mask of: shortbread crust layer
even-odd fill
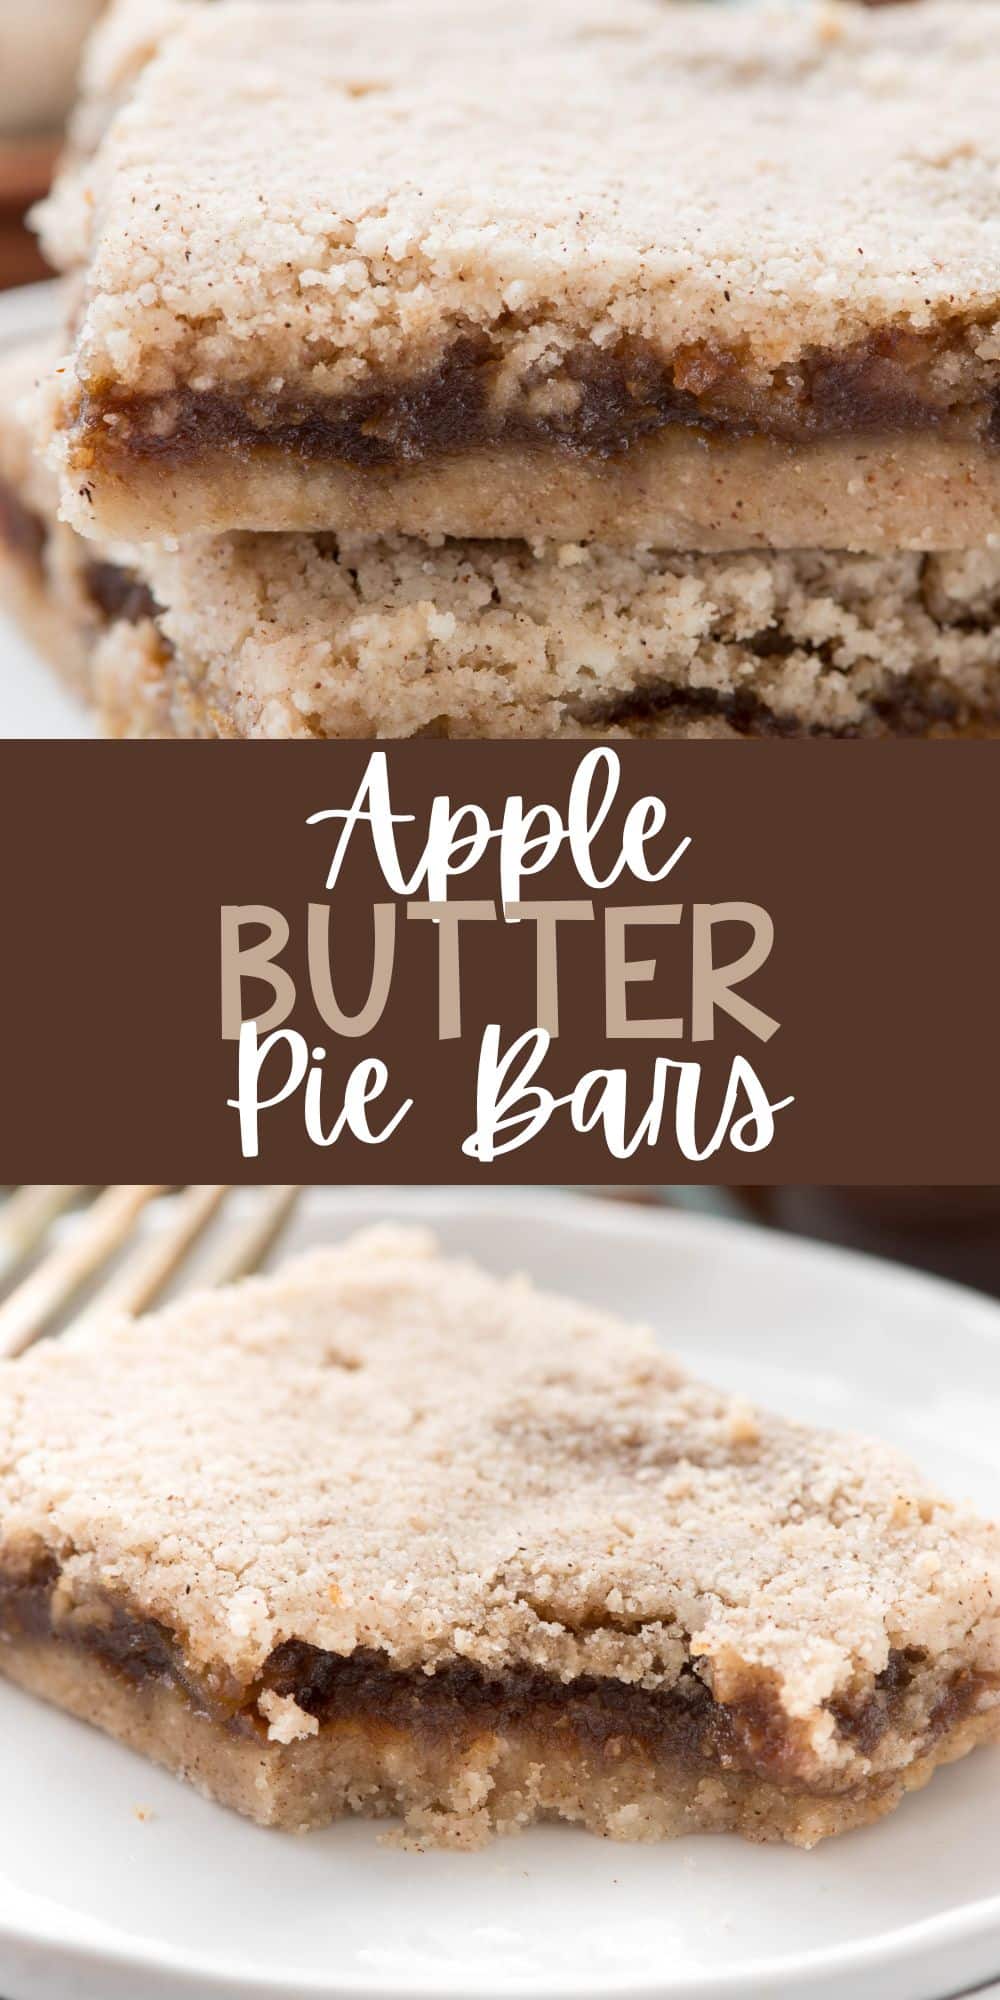
[[[72,359],[49,408],[73,519],[82,530],[139,537],[204,529],[341,527],[354,488],[370,489],[365,531],[608,536],[613,510],[599,475],[611,468],[627,502],[621,534],[698,547],[741,545],[960,546],[982,541],[997,500],[1000,230],[989,194],[997,153],[991,0],[932,4],[891,18],[820,4],[717,17],[712,9],[554,0],[550,8],[434,0],[430,22],[389,0],[375,13],[359,0],[331,9],[276,1],[190,11],[173,26],[90,163],[75,161],[44,215],[46,242],[58,261],[87,267],[87,304]],[[859,503],[854,520],[820,529],[846,451],[856,455]],[[921,470],[918,446],[937,469],[936,490],[899,492]],[[254,51],[267,38],[269,87],[262,91]],[[500,507],[484,524],[485,490],[498,483]],[[529,136],[541,128],[552,136],[543,159]],[[786,491],[777,506],[752,475]],[[927,143],[947,101],[949,129]]]
[[[716,1828],[805,1843],[880,1815],[945,1761],[1000,1733],[998,1531],[942,1500],[887,1448],[794,1427],[686,1378],[646,1335],[590,1309],[440,1258],[421,1233],[385,1230],[301,1260],[276,1277],[193,1299],[136,1324],[116,1322],[0,1367],[0,1671],[108,1729],[264,1823],[308,1827],[349,1809],[403,1815],[410,1836],[474,1844],[492,1830],[562,1815],[623,1839]]]
[[[364,535],[603,542],[607,545],[653,544],[681,551],[737,552],[750,548],[820,547],[875,553],[997,547],[1000,512],[1000,451],[978,445],[958,446],[938,434],[836,439],[799,446],[761,436],[722,440],[680,430],[645,439],[627,452],[605,457],[546,446],[529,452],[502,448],[366,467],[274,450],[263,439],[252,449],[232,450],[204,440],[198,451],[175,463],[168,452],[122,451],[111,433],[57,447],[66,513],[79,532],[100,539],[145,540],[244,531],[325,531],[339,524]]]

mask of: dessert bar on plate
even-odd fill
[[[183,11],[89,163],[74,162],[49,206],[44,231],[57,259],[87,273],[72,362],[54,385],[47,416],[73,522],[84,531],[136,539],[237,528],[588,539],[688,548],[948,549],[988,546],[1000,510],[1000,212],[996,201],[1000,11],[994,0],[938,0],[892,11],[813,4],[735,9],[616,0],[427,0],[427,5],[239,0]]]
[[[434,546],[414,538],[248,533],[186,540],[175,546],[100,544],[58,521],[56,478],[33,457],[21,398],[47,363],[24,351],[0,365],[0,563],[6,600],[60,666],[87,692],[106,731],[121,736],[676,736],[984,734],[1000,729],[1000,550],[930,556],[761,551],[712,556],[575,545],[533,549],[522,541],[443,541]]]
[[[714,1830],[806,1844],[880,1817],[943,1763],[1000,1734],[1000,1532],[936,1494],[888,1447],[790,1424],[685,1376],[648,1334],[588,1307],[441,1257],[423,1232],[383,1228],[291,1263],[279,1274],[64,1338],[0,1366],[0,1671],[188,1778],[211,1796],[266,1824],[304,1830],[348,1812],[401,1817],[411,1839],[469,1845],[543,1817],[560,1817],[623,1840]]]

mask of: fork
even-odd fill
[[[139,1314],[153,1303],[207,1231],[233,1191],[232,1184],[189,1184],[179,1188],[154,1184],[119,1184],[96,1188],[73,1184],[36,1184],[17,1187],[0,1206],[0,1284],[14,1285],[0,1305],[0,1358],[14,1358],[33,1346],[95,1280],[98,1287],[67,1323],[76,1328],[109,1313]],[[252,1208],[198,1263],[197,1285],[221,1285],[258,1269],[288,1223],[303,1189],[297,1185],[278,1185],[240,1192]],[[164,1210],[163,1226],[148,1234],[141,1228],[142,1213],[156,1200]],[[62,1240],[50,1241],[61,1217],[77,1207],[84,1211]]]

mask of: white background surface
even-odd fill
[[[805,1853],[712,1838],[630,1849],[565,1828],[541,1829],[474,1855],[408,1854],[380,1844],[374,1827],[353,1822],[301,1839],[260,1831],[208,1803],[114,1744],[8,1688],[0,1691],[0,1990],[11,2000],[148,2000],[161,1996],[409,1996],[672,1995],[674,2000],[721,2000],[724,1995],[849,1995],[855,2000],[937,2000],[997,1975],[1000,1958],[1000,1753],[985,1750],[942,1774],[886,1822]],[[358,1217],[411,1212],[431,1218],[449,1244],[648,1320],[697,1369],[796,1416],[879,1431],[911,1450],[949,1489],[1000,1510],[1000,1310],[970,1293],[740,1227],[542,1193],[380,1192],[316,1193],[296,1223],[296,1243],[339,1235]]]

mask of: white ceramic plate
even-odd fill
[[[300,1839],[258,1830],[209,1803],[99,1735],[0,1685],[0,1990],[8,2000],[236,2000],[347,2000],[347,1995],[439,2000],[441,1996],[605,1996],[709,2000],[730,1996],[850,1995],[853,2000],[937,2000],[1000,1974],[1000,1754],[984,1751],[943,1773],[888,1821],[805,1853],[712,1837],[630,1849],[565,1828],[540,1829],[473,1855],[395,1852],[359,1822]],[[746,1227],[543,1192],[353,1191],[316,1191],[301,1210],[289,1248],[340,1235],[358,1221],[388,1214],[429,1218],[449,1246],[649,1320],[689,1364],[796,1417],[875,1430],[912,1451],[945,1486],[1000,1511],[1000,1310],[975,1296],[868,1261],[790,1243]]]
[[[41,659],[0,607],[0,738],[91,738],[96,732],[84,707],[63,688],[51,666]],[[29,339],[46,337],[55,323],[57,311],[56,286],[44,283],[0,293],[0,353]]]

